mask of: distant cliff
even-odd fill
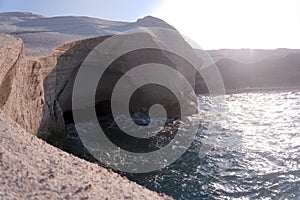
[[[207,51],[212,61],[218,68],[222,76],[226,90],[229,92],[239,91],[240,92],[251,89],[264,89],[287,88],[293,88],[300,87],[300,50],[285,49],[267,50],[253,50],[249,49],[233,50],[217,50]],[[208,91],[205,88],[205,83],[200,79],[198,79],[196,89],[198,93],[204,93]],[[204,53],[202,50],[194,50],[200,57]]]

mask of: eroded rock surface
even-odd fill
[[[99,166],[73,156],[48,144],[22,129],[18,124],[7,118],[0,111],[0,178],[1,182],[0,193],[0,199],[60,199],[155,199],[172,199],[165,195],[159,194],[151,191],[111,171]]]
[[[21,40],[8,35],[0,34],[0,90],[1,95],[0,100],[0,109],[29,132],[33,133],[37,133],[41,122],[42,110],[44,102],[43,83],[43,78],[41,64],[35,61],[29,61],[25,59],[24,52],[24,46]]]
[[[0,88],[1,94],[0,105],[2,110],[29,132],[37,135],[55,146],[61,147],[63,141],[65,136],[65,122],[64,114],[72,112],[72,94],[74,82],[78,69],[88,54],[99,44],[112,36],[103,36],[76,41],[65,44],[52,50],[52,53],[45,55],[31,54],[25,57],[24,52],[24,45],[21,40],[5,34],[0,34],[1,46],[0,53],[1,57]],[[99,114],[109,114],[105,111],[110,103],[111,93],[116,82],[122,75],[135,66],[153,62],[168,65],[183,75],[189,82],[192,87],[195,83],[195,71],[192,66],[187,67],[188,63],[183,59],[177,56],[161,50],[146,50],[130,53],[120,57],[107,70],[100,86],[105,89],[100,93],[96,92],[96,107]],[[192,114],[197,112],[197,101],[194,92],[189,89],[183,91],[178,89],[178,84],[176,78],[170,78],[171,90],[184,99],[183,113],[178,113],[178,103],[172,95],[169,95],[163,91],[155,90],[155,94],[151,95],[149,88],[142,88],[131,103],[130,112],[138,112],[152,105],[156,99],[160,98],[159,102],[166,106],[170,115],[185,114]],[[123,26],[121,30],[125,30],[142,26],[146,27],[157,24],[158,27],[169,28],[175,31],[172,27],[160,20],[150,17],[140,20],[136,23],[116,23],[117,27]],[[40,20],[48,21],[44,17],[36,16],[28,21],[27,14],[21,21],[10,23],[9,26],[21,26],[17,31],[10,34],[23,36],[30,33],[25,33],[20,30],[24,27],[19,24],[40,24]],[[193,54],[193,50],[183,39],[179,33],[171,40],[178,44],[182,51]],[[142,35],[141,39],[147,40],[155,46],[157,42],[153,35],[145,33],[132,33],[131,38],[139,37]],[[28,47],[30,51],[35,50],[26,40],[25,45],[25,49]],[[135,77],[127,77],[130,84],[135,84]],[[148,79],[146,74],[139,78]],[[48,47],[45,43],[45,48],[49,50],[52,46]],[[118,48],[118,44],[114,44],[113,48]],[[42,33],[37,34],[45,37]],[[57,21],[57,19],[47,19],[52,20]]]

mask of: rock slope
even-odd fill
[[[173,27],[161,20],[150,16],[137,20],[137,22],[119,22],[100,19],[87,17],[73,16],[45,17],[31,13],[13,12],[6,13],[0,13],[0,32],[5,33],[19,37],[24,41],[25,47],[25,52],[26,56],[46,56],[52,53],[52,50],[67,43],[79,40],[101,36],[112,35],[126,31],[134,28],[154,26],[174,29]]]
[[[122,177],[111,171],[73,156],[54,147],[48,144],[22,129],[19,125],[10,119],[6,118],[4,114],[0,112],[0,199],[6,200],[15,199],[155,199],[171,199],[168,197],[148,190]]]

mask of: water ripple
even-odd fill
[[[153,190],[165,193],[172,196],[176,199],[300,199],[300,91],[292,91],[256,92],[226,95],[226,103],[222,111],[214,110],[211,104],[211,97],[205,96],[198,97],[201,111],[201,124],[198,131],[197,139],[183,156],[173,164],[162,170],[146,174],[125,174],[131,179]],[[200,149],[208,146],[214,146],[207,154],[202,155]]]

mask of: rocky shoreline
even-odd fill
[[[76,135],[66,143],[66,137],[72,137],[65,132],[69,125],[74,123],[72,113],[72,96],[74,81],[81,64],[90,52],[100,43],[111,37],[115,32],[119,33],[135,28],[152,26],[170,29],[176,32],[175,37],[170,39],[190,55],[194,55],[194,51],[174,28],[161,20],[151,17],[147,17],[132,23],[114,22],[104,20],[76,17],[59,17],[49,18],[28,13],[0,13],[0,23],[4,24],[0,29],[0,55],[0,162],[1,176],[0,199],[12,199],[16,196],[25,199],[44,198],[67,199],[112,199],[168,199],[169,197],[152,192],[112,172],[97,165],[80,159],[60,150],[63,149],[85,159],[89,160],[91,156],[86,156],[79,139]],[[290,50],[280,50],[286,53],[281,57],[272,57],[268,56],[245,63],[226,58],[215,52],[214,62],[220,71],[227,94],[252,90],[248,88],[298,87],[300,83],[299,74],[299,51],[290,53]],[[202,77],[191,68],[185,60],[162,50],[151,50],[147,49],[143,51],[132,51],[121,56],[106,71],[106,76],[102,81],[103,95],[98,94],[98,87],[95,96],[97,115],[109,115],[111,103],[110,99],[114,84],[128,71],[133,67],[148,63],[160,63],[170,66],[184,76],[197,93],[207,93],[207,86]],[[154,89],[154,96],[148,88],[142,88],[131,103],[130,111],[137,113],[146,111],[154,103],[164,105],[169,115],[178,116],[178,103],[172,95],[168,95],[165,90]],[[183,114],[192,114],[198,111],[197,100],[194,92],[179,90],[178,82],[172,79],[168,80],[175,92],[186,100]],[[131,36],[155,45],[157,41],[151,34],[132,34]],[[128,77],[129,83],[135,84],[135,78]],[[68,25],[68,29],[61,30],[59,27]],[[86,25],[78,29],[77,23]],[[111,46],[117,50],[119,46]],[[201,57],[201,51],[197,52]],[[149,106],[144,109],[144,105]],[[155,102],[158,99],[162,101]]]

